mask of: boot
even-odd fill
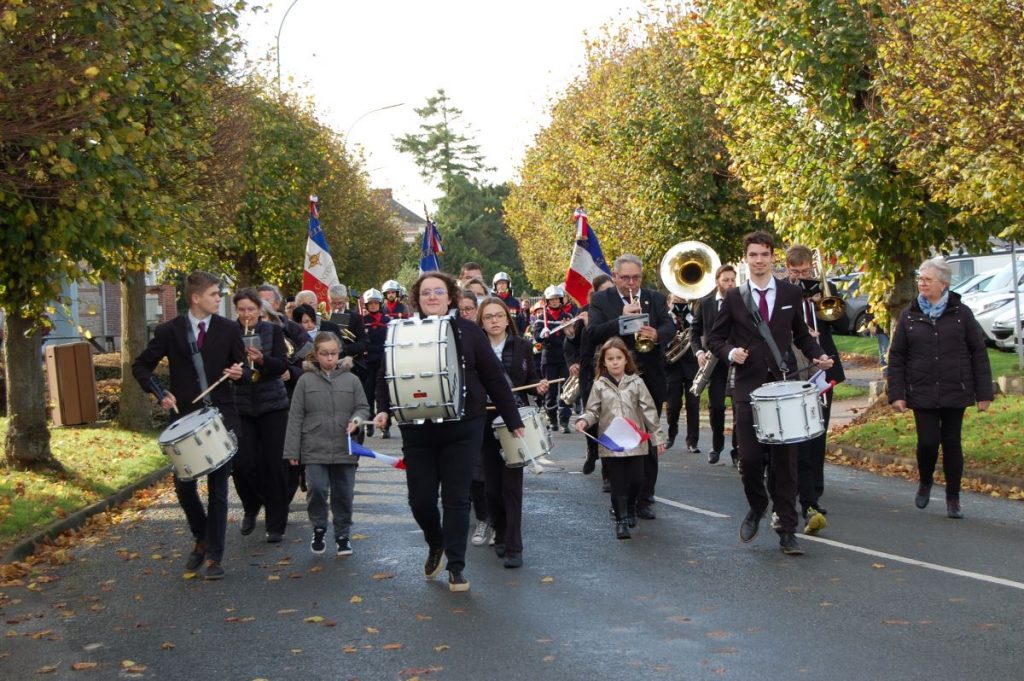
[[[628,497],[613,497],[613,506],[615,513],[615,522],[616,538],[622,540],[631,538],[627,517]]]

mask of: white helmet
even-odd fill
[[[557,298],[564,299],[565,295],[565,292],[563,287],[559,285],[552,285],[547,287],[544,291],[544,298],[546,299]]]
[[[510,275],[506,272],[502,271],[495,274],[492,280],[492,286],[496,286],[499,281],[505,281],[511,286],[512,281]]]
[[[372,288],[365,291],[363,295],[363,303],[366,304],[372,301],[375,301],[379,303],[383,303],[383,294],[377,289]]]
[[[401,292],[401,285],[397,281],[392,279],[386,281],[382,284],[381,289],[385,294],[390,291]]]

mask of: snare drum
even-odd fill
[[[230,460],[237,450],[237,439],[234,433],[225,426],[219,411],[213,407],[204,407],[177,420],[165,429],[158,438],[159,447],[170,458],[178,479],[184,481],[191,481],[217,470]]]
[[[431,317],[394,320],[389,323],[385,346],[386,360],[386,378],[389,388],[392,416],[398,424],[421,423],[427,420],[436,421],[459,420],[463,414],[464,400],[464,368],[457,350],[456,337],[457,332],[450,317]]]
[[[522,439],[516,437],[509,431],[502,417],[497,417],[492,424],[495,436],[499,440],[501,447],[501,455],[507,467],[512,468],[523,468],[532,460],[550,453],[552,446],[549,433],[540,411],[533,407],[520,407],[519,412],[520,417],[524,424],[525,434]]]
[[[751,392],[751,400],[755,434],[758,441],[767,444],[791,444],[813,439],[824,432],[824,423],[817,387],[810,383],[798,381],[781,381],[767,383]]]

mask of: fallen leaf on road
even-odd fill
[[[39,674],[46,674],[53,673],[57,671],[57,665],[47,665],[38,669],[36,673]]]
[[[136,662],[132,660],[123,660],[121,663],[121,667],[126,669],[130,667],[136,666]]]
[[[295,655],[301,654],[304,650],[300,648],[293,648],[289,650],[291,651],[290,652]]]
[[[556,656],[552,655],[547,655],[542,658],[543,663],[544,662],[549,663],[554,661]]]
[[[441,644],[439,645],[434,647],[434,651],[441,652],[446,651],[450,649],[450,646],[446,644]]]
[[[366,628],[365,626],[365,631],[370,634],[378,634],[379,630],[376,628],[367,626]]]
[[[278,575],[268,575],[267,580],[268,581],[278,581],[280,580],[280,576]]]
[[[910,625],[909,621],[901,619],[887,619],[883,621],[887,625]]]
[[[554,577],[549,576],[545,576],[540,579],[541,583],[546,583],[544,584],[552,583],[555,581]]]
[[[93,662],[76,662],[71,665],[71,669],[75,671],[79,671],[93,669],[97,667],[99,663]]]
[[[730,636],[729,632],[722,630],[716,630],[707,632],[706,636],[712,638],[727,638]]]
[[[416,614],[416,620],[419,621],[428,621],[432,620],[432,617],[427,615],[421,614]]]
[[[278,612],[276,613],[280,615],[283,614],[289,614],[297,612],[297,610],[295,609],[284,609],[276,611]]]
[[[377,581],[391,579],[395,576],[393,573],[382,572],[378,572],[373,574],[372,578]]]
[[[363,540],[368,538],[368,535],[358,533],[351,535],[351,540]]]
[[[419,668],[410,668],[404,669],[399,672],[399,676],[404,678],[407,677],[406,681],[414,681],[419,678],[420,675],[426,675],[437,672],[443,671],[444,667],[440,666],[429,666],[431,667]]]
[[[348,645],[343,648],[343,652],[347,654],[353,654],[358,652],[358,648],[356,646],[352,645]]]
[[[403,645],[400,643],[390,643],[382,645],[382,649],[390,651],[402,649]]]
[[[363,602],[363,600],[361,596],[355,595],[350,598],[350,603],[354,604],[358,604]]]
[[[160,648],[163,650],[172,650],[176,647],[174,643],[169,642],[165,642],[161,644]]]
[[[326,627],[333,627],[337,626],[337,622],[333,620],[328,620],[323,621],[323,626]]]
[[[322,571],[323,570],[323,566],[319,565],[315,565],[309,569],[309,572],[313,573]]]
[[[873,562],[872,567],[876,569],[882,569],[886,567],[886,565],[882,563],[874,563]]]
[[[312,616],[304,618],[304,622],[309,623],[318,623],[323,622],[325,618],[322,616],[316,615],[318,616]]]
[[[182,575],[183,579],[188,580],[193,579],[197,576],[197,572],[187,572]]]

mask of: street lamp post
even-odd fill
[[[297,4],[298,0],[292,0],[281,20],[276,37],[276,49],[275,53],[276,57],[277,75],[277,86],[278,94],[281,95],[281,77],[280,54],[280,37],[286,19],[292,8]]]
[[[349,143],[350,135],[356,124],[364,118],[374,113],[403,106],[405,103],[398,103],[372,109],[358,116],[349,127],[345,134],[344,143],[347,149]]]

